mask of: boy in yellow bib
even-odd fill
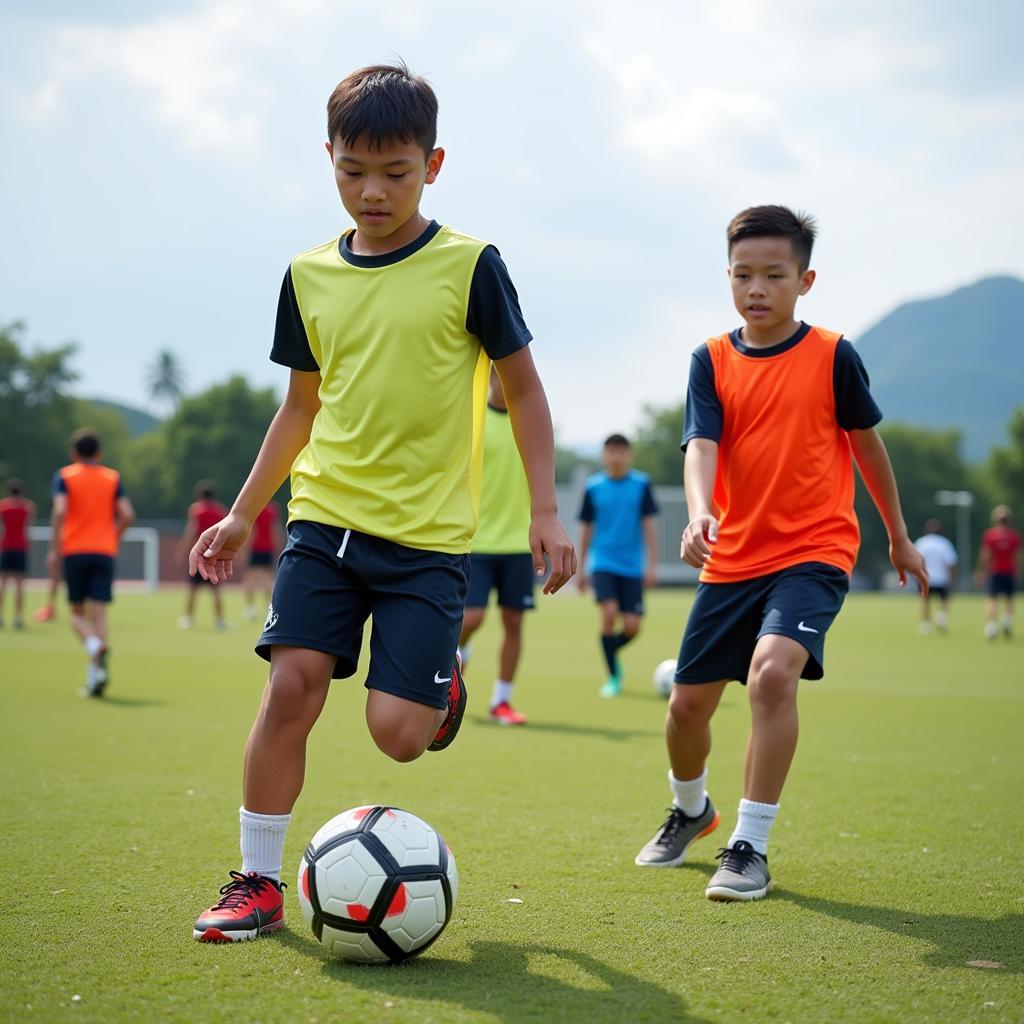
[[[271,359],[290,368],[289,388],[252,469],[227,518],[203,533],[190,554],[190,569],[219,584],[229,578],[258,513],[291,471],[288,536],[257,654],[270,661],[270,677],[245,751],[241,838],[242,862],[215,905],[198,918],[193,935],[204,942],[249,939],[285,926],[280,874],[285,831],[304,779],[306,739],[325,702],[331,679],[354,675],[365,621],[373,615],[365,718],[374,741],[386,755],[403,763],[452,743],[461,722],[467,696],[456,657],[481,477],[483,419],[490,360],[497,363],[531,494],[530,550],[538,576],[552,563],[545,593],[557,591],[575,573],[575,555],[555,510],[553,431],[547,401],[528,347],[531,338],[504,264],[494,246],[427,219],[418,210],[423,187],[436,181],[446,154],[435,146],[437,101],[429,85],[402,66],[376,66],[355,71],[338,85],[328,103],[328,150],[342,202],[357,227],[293,259],[283,283]]]

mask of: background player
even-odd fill
[[[7,497],[0,499],[0,589],[0,627],[2,627],[6,588],[9,583],[14,591],[13,610],[13,626],[17,631],[24,628],[24,581],[28,566],[29,529],[34,521],[36,510],[35,503],[24,497],[24,488],[20,480],[11,477],[6,484]]]
[[[250,620],[256,619],[255,595],[258,589],[264,592],[267,604],[269,604],[275,576],[275,559],[282,546],[280,520],[276,503],[271,502],[262,508],[254,521],[250,556],[244,579],[246,605],[245,610],[245,617]]]
[[[657,547],[655,525],[658,508],[647,476],[631,468],[631,444],[622,434],[612,434],[604,443],[602,458],[605,469],[587,480],[579,517],[583,524],[580,545],[580,558],[587,571],[579,577],[578,584],[582,593],[592,584],[601,615],[601,646],[609,677],[600,692],[602,697],[617,697],[622,691],[622,671],[617,652],[637,636],[644,609],[643,587],[656,585]]]
[[[195,485],[196,500],[188,507],[186,528],[176,549],[176,559],[182,561],[186,560],[189,551],[201,534],[226,516],[228,511],[224,505],[216,500],[214,482],[204,479]],[[198,573],[188,576],[188,582],[185,611],[178,621],[179,628],[186,630],[191,629],[194,623],[194,614],[198,590],[207,584],[207,580]],[[226,629],[222,592],[214,587],[210,587],[215,613],[215,625],[218,630]]]
[[[498,676],[492,687],[490,714],[493,720],[502,725],[524,725],[527,718],[510,706],[515,677],[521,653],[524,613],[534,607],[534,568],[529,543],[530,515],[530,491],[510,423],[508,410],[497,369],[492,364],[484,431],[484,457],[478,528],[473,540],[470,558],[470,576],[459,646],[465,667],[468,663],[470,638],[483,623],[491,591],[496,590],[502,619],[503,637],[499,655]]]
[[[119,472],[101,464],[101,449],[98,435],[88,427],[73,434],[71,452],[73,463],[58,470],[53,482],[52,532],[48,560],[51,573],[61,557],[67,588],[72,628],[80,638],[89,658],[84,696],[101,696],[109,683],[109,644],[107,606],[112,602],[114,571],[120,536],[136,517],[131,502],[124,492]]]
[[[957,572],[958,556],[953,545],[943,534],[941,521],[932,517],[924,525],[924,534],[915,541],[915,546],[925,562],[929,583],[927,590],[921,590],[921,620],[920,631],[926,635],[932,633],[933,621],[931,613],[931,600],[934,595],[941,605],[934,615],[934,625],[941,633],[948,629],[950,595]]]
[[[903,585],[908,572],[927,590],[925,563],[909,539],[887,453],[875,427],[881,415],[871,396],[866,373],[853,347],[841,336],[797,321],[793,315],[798,298],[810,290],[816,274],[808,268],[815,232],[813,221],[778,205],[746,209],[730,223],[727,234],[733,302],[745,326],[707,342],[693,354],[686,405],[684,478],[690,519],[681,540],[681,557],[703,571],[683,638],[666,727],[673,806],[668,819],[635,859],[641,867],[667,867],[682,864],[688,844],[717,827],[719,816],[707,795],[705,766],[711,745],[710,721],[730,679],[747,683],[752,719],[737,826],[705,891],[709,899],[754,900],[771,891],[767,841],[798,740],[797,693],[799,679],[823,677],[824,636],[843,603],[859,544],[852,454],[885,524],[890,540],[890,557]]]
[[[1012,527],[1012,513],[1007,505],[999,505],[994,508],[991,515],[992,526],[982,534],[977,574],[978,584],[987,584],[987,592],[985,636],[987,640],[994,640],[1001,630],[1007,639],[1012,638],[1013,612],[1013,600],[1016,588],[1018,568],[1018,556],[1021,545],[1021,534]],[[1004,612],[1001,622],[998,616],[998,601],[1001,596],[1004,602]]]
[[[351,73],[328,99],[328,151],[341,201],[357,227],[294,258],[283,282],[271,359],[290,368],[289,387],[230,515],[201,536],[190,554],[190,569],[219,583],[229,578],[258,513],[291,473],[288,538],[257,653],[270,661],[270,677],[246,747],[241,815],[242,866],[192,931],[203,942],[246,939],[284,927],[280,874],[285,833],[304,780],[307,738],[324,705],[332,678],[350,677],[356,670],[365,622],[373,616],[365,716],[370,734],[383,754],[403,763],[448,746],[458,733],[467,700],[457,656],[482,454],[482,430],[489,360],[496,361],[531,491],[530,547],[538,576],[552,560],[545,592],[557,591],[575,572],[575,553],[557,517],[554,480],[554,441],[549,408],[528,345],[531,339],[505,266],[494,247],[425,218],[419,208],[423,188],[436,180],[446,155],[436,144],[437,100],[429,84],[403,67],[376,66]]]

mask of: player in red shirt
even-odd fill
[[[14,590],[14,610],[13,625],[16,630],[24,629],[24,596],[23,583],[27,570],[28,532],[37,512],[35,504],[23,496],[23,484],[18,480],[13,478],[6,481],[7,497],[0,499],[0,566],[0,628],[4,624],[2,619],[7,582],[11,583]]]
[[[197,500],[189,506],[187,524],[177,548],[176,561],[181,562],[202,533],[225,517],[228,511],[224,505],[215,500],[215,485],[210,479],[197,482],[195,489]],[[194,623],[194,612],[198,588],[208,583],[199,573],[189,576],[185,611],[178,621],[179,629],[191,629]],[[222,630],[226,628],[224,616],[222,594],[218,587],[210,587],[214,604],[216,629]]]
[[[987,578],[988,597],[986,611],[985,638],[990,641],[997,637],[1001,629],[1008,640],[1012,637],[1013,600],[1018,574],[1018,554],[1021,547],[1021,534],[1011,526],[1012,516],[1010,508],[1005,505],[1000,505],[992,510],[992,525],[982,536],[977,575],[979,585]],[[998,618],[998,599],[1001,595],[1004,599],[1005,609],[1001,622]]]
[[[737,825],[705,890],[713,900],[756,900],[773,887],[768,867],[768,838],[797,743],[799,680],[823,678],[825,635],[844,600],[860,541],[854,506],[854,460],[890,535],[890,558],[902,585],[910,573],[927,592],[928,578],[923,560],[908,536],[888,455],[875,427],[882,416],[870,394],[867,375],[853,346],[837,333],[800,322],[793,316],[798,299],[812,288],[816,273],[808,267],[816,229],[812,220],[778,205],[745,209],[730,223],[727,234],[733,300],[744,326],[712,339],[693,353],[686,406],[684,479],[690,520],[681,539],[681,557],[702,572],[680,652],[666,728],[673,807],[663,825],[635,858],[638,866],[663,868],[682,865],[690,843],[714,830],[720,818],[706,791],[706,763],[711,747],[711,718],[732,679],[745,684],[752,714]]]
[[[246,606],[245,612],[246,618],[252,620],[256,618],[257,614],[254,602],[256,590],[261,588],[269,605],[275,577],[275,557],[281,546],[281,529],[277,506],[271,501],[257,515],[253,525],[250,560],[244,579]]]

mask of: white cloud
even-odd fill
[[[269,0],[211,0],[193,13],[161,16],[127,25],[69,24],[57,29],[52,70],[35,94],[34,114],[55,116],[78,80],[108,73],[139,92],[152,104],[156,117],[178,132],[185,147],[243,156],[260,148],[261,110],[268,100],[271,85],[254,73],[255,58],[286,44],[285,38],[326,9],[326,0],[289,0],[286,4]]]

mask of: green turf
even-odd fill
[[[0,1017],[14,1021],[507,1021],[796,1021],[1021,1021],[1024,1017],[1024,882],[1022,878],[1024,767],[1024,640],[984,644],[978,600],[957,602],[951,636],[920,637],[908,597],[853,596],[829,638],[827,681],[803,688],[801,743],[772,841],[776,891],[759,905],[722,905],[702,897],[716,850],[733,825],[748,712],[742,688],[730,689],[716,718],[710,789],[724,813],[723,829],[691,850],[692,863],[673,871],[641,871],[631,859],[659,823],[668,798],[661,730],[664,709],[648,681],[654,664],[674,654],[690,597],[685,591],[653,594],[645,634],[625,653],[626,693],[615,703],[596,698],[601,678],[593,605],[571,595],[547,601],[529,623],[518,705],[532,717],[525,730],[502,730],[484,722],[495,644],[493,621],[475,644],[469,714],[457,744],[410,765],[392,764],[374,749],[362,723],[362,686],[339,682],[311,742],[308,778],[285,849],[288,881],[313,830],[336,811],[364,802],[391,802],[412,809],[441,829],[457,857],[462,889],[450,928],[423,958],[398,968],[358,967],[330,962],[308,931],[288,890],[289,929],[277,937],[224,948],[192,942],[191,923],[236,863],[240,756],[265,672],[249,649],[253,628],[175,630],[180,594],[122,597],[113,608],[113,682],[107,699],[89,702],[76,697],[84,659],[63,622],[0,635],[3,808],[0,862],[9,892],[0,922]],[[967,961],[995,961],[999,969],[971,968]],[[240,623],[238,596],[229,608]]]

